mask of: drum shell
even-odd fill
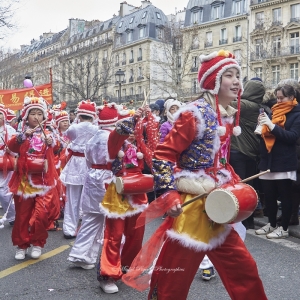
[[[228,184],[222,185],[221,187],[214,190],[208,195],[206,200],[205,207],[206,212],[209,218],[213,221],[220,224],[230,224],[239,222],[244,220],[248,218],[253,213],[257,206],[258,201],[258,197],[256,192],[253,187],[247,184],[243,183],[238,183],[234,185]],[[224,202],[221,201],[225,199],[231,201],[228,206],[224,206]]]
[[[48,167],[47,162],[47,160],[42,158],[36,158],[28,157],[27,159],[27,163],[28,173],[31,174],[37,174],[47,172]]]
[[[130,175],[125,175],[121,177],[117,177],[116,180],[116,189],[118,194],[133,194],[131,195],[138,194],[147,193],[153,191],[154,189],[154,179],[153,175],[145,174],[134,174]]]

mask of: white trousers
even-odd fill
[[[76,236],[79,219],[82,213],[81,212],[81,195],[83,187],[83,185],[71,185],[67,184],[66,187],[66,200],[64,212],[63,233],[66,235]]]
[[[99,256],[99,251],[103,232],[104,220],[105,218],[103,214],[95,213],[84,213],[82,220],[81,226],[78,233],[74,244],[69,255],[68,260],[74,262],[82,262],[88,264],[95,264]]]
[[[8,222],[14,221],[15,219],[15,206],[13,200],[11,202],[12,197],[12,193],[9,190],[7,185],[5,186],[0,187],[0,202],[3,208],[3,213],[4,215],[7,211],[7,215],[6,218]]]

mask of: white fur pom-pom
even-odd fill
[[[123,158],[125,154],[124,155],[124,151],[120,150],[118,153],[118,157],[121,158]]]
[[[219,126],[217,129],[219,137],[220,136],[224,136],[226,133],[226,127],[222,126]]]
[[[235,136],[239,136],[241,133],[241,127],[239,126],[235,126],[233,129],[233,133]]]
[[[139,159],[143,159],[144,156],[142,152],[137,152],[137,158]]]

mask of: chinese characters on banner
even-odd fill
[[[32,97],[43,97],[49,105],[53,103],[52,94],[52,88],[51,83],[47,83],[49,84],[46,84],[30,88],[19,89],[11,90],[0,90],[0,103],[4,105],[5,105],[6,108],[9,108],[16,111],[17,110],[21,110],[23,106],[23,102],[25,97],[27,96]]]

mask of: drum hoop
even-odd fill
[[[235,220],[238,215],[239,211],[239,203],[237,197],[230,191],[222,188],[218,188],[213,191],[221,191],[231,195],[233,199],[235,204],[236,204],[237,209],[233,217],[228,221],[225,223],[230,223]]]

